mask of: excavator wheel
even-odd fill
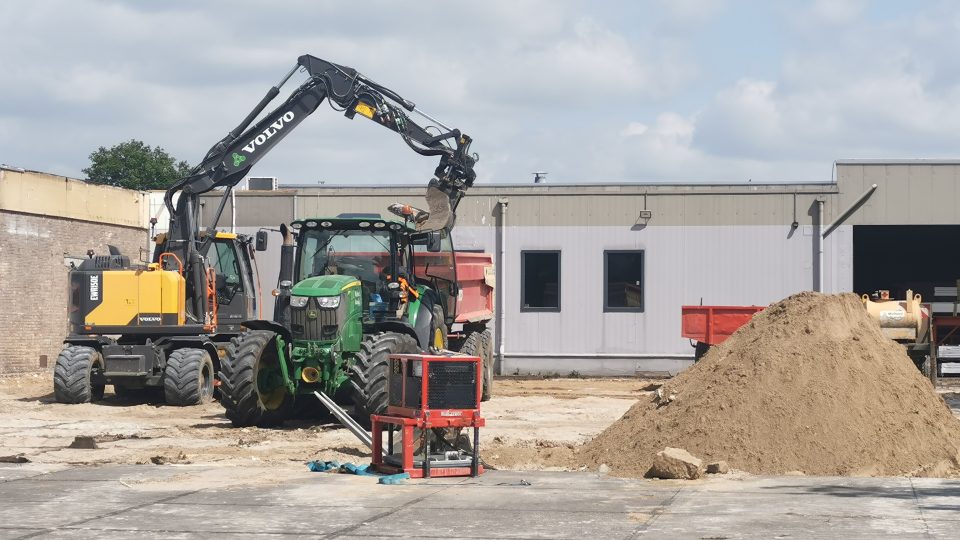
[[[72,404],[85,403],[103,399],[105,384],[92,385],[92,376],[102,372],[104,364],[102,356],[96,349],[84,346],[68,345],[62,350],[57,359],[54,371],[54,393],[56,401],[60,403]]]
[[[236,427],[258,426],[265,427],[280,425],[291,414],[293,399],[284,384],[275,343],[276,334],[270,331],[250,330],[235,338],[237,347],[235,357],[222,363],[220,376],[221,384],[221,403],[226,410],[226,415]]]
[[[491,332],[488,328],[486,330],[469,332],[467,336],[461,344],[458,352],[472,356],[477,356],[481,358],[483,363],[482,368],[483,375],[482,386],[481,401],[488,401],[492,395],[493,377],[493,369],[492,346]]]
[[[388,398],[388,359],[391,354],[404,353],[419,353],[419,348],[416,340],[409,335],[392,332],[383,332],[364,336],[360,350],[357,354],[354,363],[349,367],[350,383],[353,390],[355,413],[359,422],[369,427],[371,414],[382,414],[386,410]]]
[[[214,381],[214,369],[210,355],[206,350],[197,348],[182,348],[174,351],[168,356],[164,373],[163,386],[166,403],[171,405],[182,406],[198,405],[208,403],[213,399]]]

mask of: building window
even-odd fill
[[[643,279],[644,261],[644,250],[610,250],[604,252],[604,312],[643,312],[644,302],[644,283]]]
[[[560,251],[521,251],[521,311],[550,312],[560,312]]]

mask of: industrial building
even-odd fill
[[[497,263],[497,302],[496,353],[499,373],[624,374],[679,371],[691,363],[694,349],[680,334],[680,306],[687,304],[724,305],[765,305],[801,290],[872,292],[882,288],[901,298],[909,288],[931,303],[935,314],[952,315],[956,307],[957,245],[960,240],[960,162],[929,160],[872,161],[844,160],[835,163],[833,177],[819,183],[706,185],[630,184],[477,184],[460,206],[454,241],[459,250],[491,252]],[[3,304],[6,325],[21,325],[40,339],[6,343],[0,354],[0,372],[35,369],[52,362],[66,328],[66,275],[70,259],[115,243],[135,261],[149,233],[149,218],[161,211],[156,197],[28,171],[7,169],[0,172],[0,276],[8,285]],[[390,203],[422,204],[423,185],[341,186],[303,186],[253,182],[228,202],[218,227],[250,233],[299,218],[385,211]],[[268,251],[257,253],[265,318],[273,315],[270,294],[277,276],[280,237],[273,233]],[[203,209],[206,224],[215,211],[214,198]],[[63,287],[36,287],[39,278],[43,283],[63,282]]]
[[[493,252],[497,261],[498,313],[496,348],[500,374],[572,373],[595,374],[675,373],[692,363],[694,349],[680,334],[680,306],[687,304],[722,305],[765,305],[802,290],[867,293],[884,288],[901,297],[909,288],[931,301],[935,294],[952,296],[933,306],[942,312],[953,310],[958,276],[955,252],[960,224],[960,162],[928,160],[871,161],[847,160],[835,162],[833,176],[817,183],[708,185],[702,184],[477,184],[461,204],[453,239],[460,250]],[[368,186],[286,185],[268,181],[258,189],[237,190],[218,226],[250,233],[296,219],[362,212],[383,212],[390,203],[422,204],[423,185]],[[278,234],[266,254],[258,254],[264,294],[268,295],[277,274]],[[208,221],[216,209],[212,201],[203,210]]]
[[[3,284],[0,324],[9,331],[0,333],[0,374],[38,370],[53,366],[67,331],[68,273],[71,264],[82,260],[89,249],[105,254],[109,245],[114,245],[136,261],[148,243],[148,194],[106,186],[91,185],[81,181],[29,170],[0,166],[0,280]]]

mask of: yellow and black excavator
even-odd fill
[[[255,251],[267,249],[266,230],[254,238],[215,230],[231,191],[265,154],[325,101],[351,119],[358,113],[393,131],[416,153],[441,158],[427,189],[429,216],[420,228],[436,230],[452,227],[456,206],[475,179],[476,155],[470,153],[471,138],[456,129],[449,129],[416,108],[415,104],[350,68],[304,54],[276,86],[272,87],[238,126],[215,144],[192,173],[168,188],[164,200],[170,215],[169,232],[157,236],[151,264],[133,266],[128,258],[112,248],[107,256],[92,254],[70,273],[69,333],[56,363],[54,374],[55,398],[60,403],[84,403],[102,398],[105,384],[112,384],[120,396],[148,387],[162,387],[167,404],[186,405],[205,403],[213,397],[216,375],[233,353],[231,339],[243,332],[243,325],[258,319],[260,301],[255,269]],[[220,187],[225,190],[211,224],[203,229],[199,222],[199,196]],[[256,120],[296,71],[303,70],[308,77],[280,106]],[[426,120],[421,126],[411,116]]]

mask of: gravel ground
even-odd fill
[[[288,421],[282,429],[233,428],[218,403],[186,408],[165,406],[158,400],[125,401],[113,395],[109,386],[104,400],[93,404],[65,405],[53,401],[51,374],[40,373],[0,379],[0,457],[21,455],[33,462],[53,464],[79,464],[220,463],[224,464],[291,463],[319,459],[362,463],[369,461],[369,452],[346,430],[329,420],[311,419]],[[481,431],[481,447],[484,460],[495,467],[543,470],[569,468],[568,457],[575,447],[589,439],[620,417],[638,396],[648,393],[649,383],[638,379],[497,379],[494,398],[481,407],[488,426]],[[97,450],[69,448],[76,436],[92,436],[97,442]]]

